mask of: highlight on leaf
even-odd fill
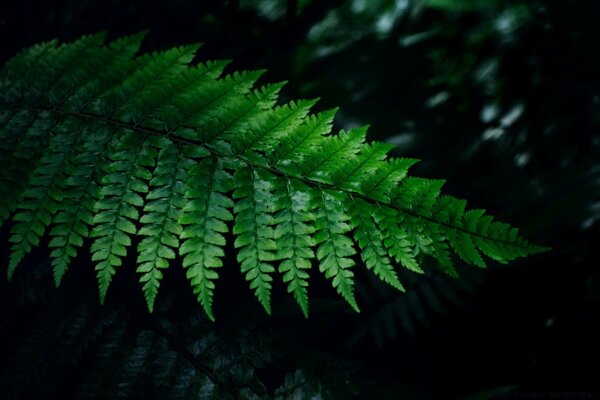
[[[366,126],[333,134],[332,125],[336,110],[312,113],[316,99],[277,104],[282,83],[261,86],[256,82],[265,71],[236,72],[225,76],[226,60],[191,65],[199,45],[186,46],[149,54],[137,54],[144,33],[104,43],[104,34],[86,36],[68,45],[52,41],[24,49],[0,70],[0,225],[13,220],[10,232],[11,252],[7,272],[10,279],[19,264],[48,233],[55,281],[58,286],[80,248],[89,243],[98,281],[100,300],[104,302],[114,275],[118,273],[128,252],[135,253],[140,282],[150,312],[154,308],[164,271],[181,263],[194,294],[210,319],[214,319],[213,300],[228,241],[232,242],[241,273],[268,314],[272,312],[272,285],[284,284],[306,317],[309,313],[309,277],[317,270],[331,281],[332,288],[354,309],[359,311],[354,292],[355,269],[363,265],[383,282],[403,291],[396,269],[401,268],[423,274],[422,255],[434,257],[442,270],[454,275],[453,259],[484,268],[487,258],[503,263],[546,250],[523,239],[517,230],[486,215],[483,210],[467,210],[465,201],[440,194],[444,181],[407,177],[408,170],[417,160],[390,157],[391,145],[366,141]]]

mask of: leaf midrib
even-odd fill
[[[317,181],[304,176],[297,176],[267,165],[261,165],[254,160],[247,158],[240,154],[225,154],[217,149],[205,143],[173,135],[170,131],[137,125],[124,122],[97,114],[80,111],[72,111],[59,108],[43,106],[33,106],[27,107],[17,106],[12,109],[25,110],[44,111],[87,120],[101,122],[144,134],[164,137],[177,142],[190,145],[201,146],[205,148],[216,156],[221,157],[230,157],[235,158],[249,165],[269,171],[275,175],[289,179],[292,178],[303,182],[312,187],[319,187],[345,193],[350,196],[359,197],[370,204],[379,205],[384,205],[399,212],[418,218],[452,229],[486,240],[526,249],[533,253],[543,249],[538,247],[504,239],[495,238],[461,227],[453,225],[430,216],[420,214],[412,210],[388,202],[376,200],[358,192],[336,186],[332,184]],[[179,128],[197,130],[197,127],[183,125]]]

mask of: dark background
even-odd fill
[[[152,51],[202,41],[198,60],[225,58],[234,60],[227,71],[268,68],[262,83],[288,80],[282,100],[320,97],[316,111],[340,106],[335,122],[338,129],[369,123],[369,138],[399,145],[394,154],[423,160],[411,171],[418,176],[447,179],[445,191],[516,226],[534,242],[553,247],[552,252],[484,270],[460,266],[460,281],[435,273],[425,277],[401,273],[410,291],[400,295],[378,284],[368,274],[358,273],[358,297],[363,313],[355,314],[339,302],[324,278],[311,278],[311,317],[306,322],[280,287],[273,293],[279,308],[272,319],[264,316],[230,259],[216,293],[217,325],[201,325],[219,340],[240,337],[239,332],[259,332],[267,343],[257,351],[277,353],[254,372],[269,395],[298,367],[331,384],[324,371],[340,371],[359,398],[460,398],[486,390],[529,392],[544,391],[538,398],[568,398],[566,392],[600,393],[600,277],[596,254],[600,225],[600,1],[387,0],[323,1],[310,0],[184,1],[22,1],[5,1],[0,8],[0,60],[2,64],[23,47],[54,38],[69,42],[86,33],[107,31],[109,39],[149,29],[143,50]],[[162,307],[155,316],[146,316],[135,273],[130,270],[117,278],[105,308],[98,306],[93,271],[82,254],[59,290],[52,289],[44,250],[37,250],[12,283],[0,282],[3,386],[18,398],[60,398],[69,398],[86,390],[105,336],[80,333],[64,350],[43,337],[70,330],[65,316],[82,315],[104,327],[111,318],[139,321],[138,327],[127,328],[136,342],[136,332],[169,319],[171,349],[185,335],[186,310],[198,310],[180,272],[169,272],[158,300]],[[69,345],[78,349],[63,366],[55,363]],[[334,384],[330,390],[341,398],[352,398]],[[131,398],[155,398],[136,389]],[[77,344],[78,338],[90,336],[89,342]],[[2,243],[6,243],[7,228],[2,229]]]

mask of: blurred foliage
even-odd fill
[[[117,299],[99,307],[93,282],[80,275],[67,279],[66,286],[54,294],[50,263],[42,258],[28,263],[27,272],[11,283],[3,283],[1,300],[3,315],[0,327],[7,335],[1,345],[0,384],[5,399],[41,398],[116,399],[297,399],[344,398],[356,394],[356,389],[349,383],[358,368],[353,364],[306,349],[305,345],[322,329],[326,329],[331,324],[318,316],[311,326],[299,319],[290,322],[285,316],[268,323],[254,319],[251,323],[243,312],[227,323],[216,326],[208,320],[194,299],[179,295],[179,285],[185,287],[185,281],[178,281],[154,314],[148,314],[143,303],[128,293],[133,287],[121,282]]]
[[[369,122],[371,138],[398,144],[397,154],[423,159],[415,168],[421,176],[448,179],[447,190],[521,227],[530,238],[555,248],[553,254],[510,267],[473,272],[468,290],[458,286],[461,281],[437,277],[411,282],[409,294],[400,297],[373,284],[368,276],[359,276],[359,294],[368,305],[359,316],[346,315],[332,302],[323,307],[325,318],[285,328],[293,339],[298,326],[319,336],[318,343],[307,341],[317,362],[324,354],[354,361],[363,368],[350,374],[362,398],[456,398],[499,390],[537,389],[574,390],[597,387],[599,348],[600,277],[595,249],[600,231],[600,28],[600,2],[589,0],[572,2],[532,0],[485,1],[449,0],[304,1],[250,0],[230,1],[64,1],[35,4],[12,0],[0,16],[0,35],[13,39],[6,42],[1,57],[4,62],[21,47],[54,37],[68,40],[93,31],[108,30],[114,37],[150,28],[148,48],[163,48],[186,42],[205,41],[202,58],[234,58],[233,69],[269,68],[268,81],[291,79],[283,94],[289,98],[321,96],[321,110],[341,105],[336,124],[342,129]],[[282,384],[290,387],[312,375],[292,357],[268,370],[267,387],[273,395]],[[239,303],[228,306],[233,320],[244,303],[245,293]],[[310,282],[322,298],[333,298],[333,293]],[[247,316],[242,326],[260,314],[243,311]],[[325,330],[317,329],[323,320],[332,322]],[[11,335],[18,338],[21,328],[10,328]],[[3,288],[2,295],[12,303],[11,294]]]

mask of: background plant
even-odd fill
[[[598,356],[596,318],[598,310],[598,283],[593,246],[597,232],[597,176],[598,88],[594,73],[598,66],[596,25],[597,3],[582,0],[566,8],[561,2],[493,3],[477,9],[466,9],[457,3],[383,2],[366,9],[352,3],[300,2],[301,13],[288,12],[288,4],[280,2],[278,14],[250,3],[183,2],[165,4],[69,2],[50,4],[9,3],[0,25],[5,41],[2,56],[6,60],[23,46],[56,37],[69,41],[91,31],[109,30],[114,37],[151,28],[146,47],[157,50],[195,41],[204,41],[203,58],[233,58],[232,70],[269,67],[269,81],[291,80],[282,92],[285,99],[321,97],[317,110],[340,106],[335,125],[345,127],[371,122],[370,137],[400,144],[397,155],[422,159],[413,172],[419,176],[448,178],[447,192],[467,199],[524,229],[526,235],[556,248],[552,257],[483,273],[475,268],[460,272],[474,277],[437,285],[441,276],[406,284],[410,297],[397,297],[380,289],[356,293],[363,307],[359,317],[336,314],[336,329],[327,331],[311,347],[326,348],[329,354],[347,355],[378,375],[377,393],[424,392],[429,397],[449,398],[510,383],[526,388],[578,389],[592,386],[597,372],[585,365]],[[381,332],[381,347],[376,347],[368,335],[350,335],[361,340],[348,342],[340,332]],[[349,16],[325,30],[311,29],[333,13]],[[388,33],[370,30],[380,15],[393,15]],[[346,34],[345,45],[333,52],[314,50],[332,46],[328,36]],[[512,14],[515,7],[518,14],[507,30],[496,30]],[[426,287],[431,286],[443,313],[437,311]],[[417,335],[413,337],[402,330],[409,320]],[[240,306],[222,304],[219,315]],[[281,376],[268,384],[272,391],[284,380]],[[359,287],[371,285],[366,277],[358,276]],[[465,281],[471,282],[468,291],[455,286]],[[1,352],[9,355],[14,349],[7,345]],[[332,306],[313,304],[312,311]],[[1,290],[10,303],[10,290]],[[93,291],[93,276],[86,277]],[[357,34],[356,26],[369,28]],[[76,377],[66,383],[76,386]],[[458,70],[454,78],[448,70]]]

